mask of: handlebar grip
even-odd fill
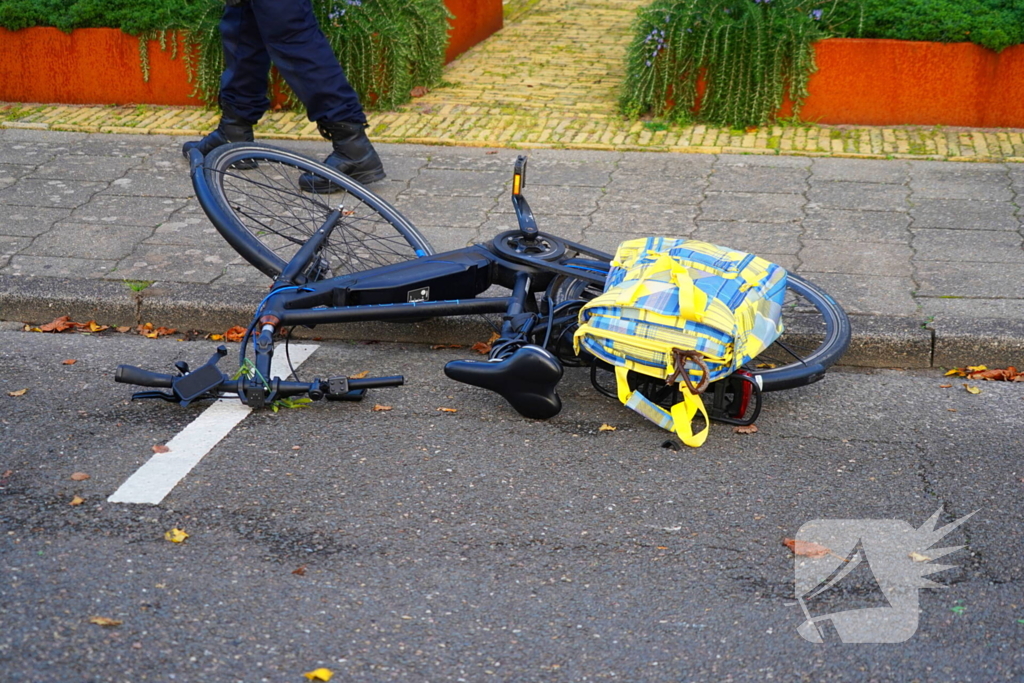
[[[167,374],[153,372],[129,365],[119,365],[116,370],[114,378],[115,382],[144,386],[162,388],[171,388],[174,377]]]
[[[404,376],[389,376],[382,377],[359,379],[348,379],[348,386],[350,390],[364,389],[386,387],[395,387],[404,385]]]

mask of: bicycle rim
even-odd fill
[[[342,218],[307,274],[308,279],[322,279],[413,259],[434,253],[433,248],[408,220],[385,201],[352,179],[324,165],[292,152],[256,143],[235,143],[215,149],[204,161],[204,173],[212,195],[225,216],[224,224],[215,226],[242,257],[270,277],[276,277],[291,257],[324,222],[328,214],[337,207],[342,211]],[[329,180],[333,187],[330,193],[308,192],[300,188],[299,177],[311,173]]]
[[[747,364],[747,368],[761,379],[763,391],[772,391],[802,386],[820,380],[827,369],[837,362],[849,345],[851,336],[850,322],[842,308],[823,290],[800,276],[789,273],[782,315],[785,330],[778,340]]]

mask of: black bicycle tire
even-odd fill
[[[214,221],[216,228],[234,249],[249,263],[271,278],[276,278],[287,262],[247,227],[246,221],[232,205],[224,186],[225,178],[245,179],[247,170],[231,168],[241,160],[255,161],[257,171],[261,162],[288,166],[302,173],[312,173],[328,180],[367,207],[377,216],[392,227],[411,249],[408,255],[396,254],[390,263],[436,253],[427,239],[393,206],[353,179],[323,164],[299,154],[261,143],[241,142],[220,146],[204,158],[203,171],[212,199],[217,205],[222,220]],[[287,188],[297,201],[305,200],[307,205],[315,205],[318,198],[332,196],[305,192],[296,188]],[[344,217],[332,237],[345,234],[346,226]],[[305,227],[310,235],[320,226],[313,220]],[[375,263],[364,267],[348,269],[342,272],[357,272],[383,263]],[[323,219],[333,206],[323,204]],[[296,240],[296,249],[302,244]]]
[[[827,369],[837,362],[849,346],[852,334],[849,318],[840,305],[820,287],[797,274],[787,273],[787,288],[803,297],[813,305],[825,327],[822,342],[810,353],[798,361],[779,367],[758,367],[757,358],[746,368],[759,379],[762,392],[776,391],[811,384],[821,379]],[[572,279],[567,276],[560,276],[560,289],[575,292]],[[787,321],[784,315],[783,324]]]

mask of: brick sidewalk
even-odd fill
[[[448,84],[396,111],[371,113],[372,139],[381,142],[500,147],[670,151],[677,152],[765,154],[970,161],[1024,161],[1024,136],[1020,130],[804,125],[766,126],[750,132],[704,125],[668,126],[660,122],[623,120],[617,113],[616,103],[630,27],[637,5],[636,0],[538,0],[508,22],[503,30],[447,66],[444,77]],[[141,105],[128,107],[12,104],[0,107],[0,126],[51,130],[196,136],[217,126],[218,113],[202,109]],[[267,139],[320,139],[315,126],[301,113],[279,111],[267,115],[258,127],[258,136]]]

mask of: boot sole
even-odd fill
[[[314,192],[320,194],[327,194],[341,191],[345,188],[336,185],[327,179],[309,174],[303,174],[299,180],[299,186],[301,190],[308,192]],[[366,185],[382,180],[387,177],[383,169],[374,171],[361,173],[350,176],[350,177],[361,184]]]

